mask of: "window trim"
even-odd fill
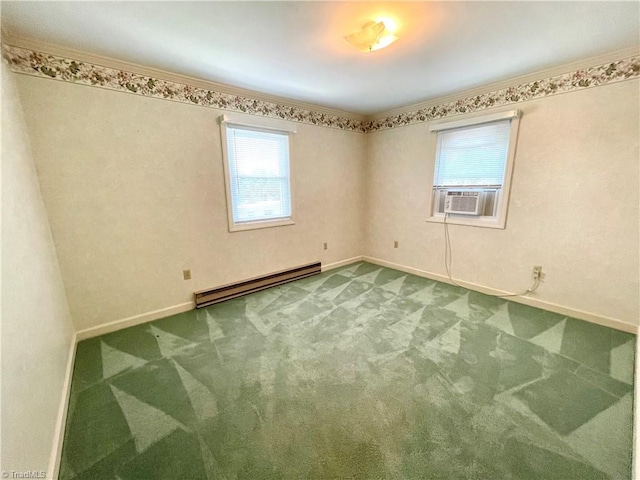
[[[289,122],[268,118],[260,117],[224,114],[219,117],[223,166],[227,211],[228,229],[231,233],[235,232],[290,225],[294,225],[294,204],[293,167],[291,159],[291,139],[296,130],[295,126]],[[230,169],[228,153],[227,132],[227,127],[238,127],[249,130],[286,134],[289,138],[289,177],[290,207],[290,215],[285,218],[268,219],[237,223],[234,221],[230,177]]]
[[[433,162],[431,186],[429,193],[430,199],[428,203],[429,216],[425,221],[435,223],[444,223],[445,213],[434,212],[437,204],[434,192],[435,171],[437,159],[437,135],[439,131],[478,125],[506,119],[510,119],[511,125],[504,178],[502,185],[495,216],[469,216],[450,214],[446,217],[446,223],[450,224],[470,226],[485,228],[505,229],[511,190],[512,177],[514,168],[516,148],[521,114],[521,110],[511,110],[487,115],[477,116],[462,120],[435,123],[429,127],[433,140],[433,149],[432,154]]]

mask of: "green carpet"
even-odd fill
[[[78,343],[61,468],[61,479],[352,479],[627,479],[631,478],[633,369],[635,336],[563,316],[366,263],[359,263],[196,311],[184,313]]]

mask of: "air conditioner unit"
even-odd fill
[[[447,213],[462,215],[482,215],[484,207],[484,191],[472,190],[448,190],[445,195],[444,212]]]

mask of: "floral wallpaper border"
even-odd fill
[[[114,90],[150,97],[166,99],[201,106],[323,126],[364,133],[364,122],[343,117],[320,113],[300,108],[237,95],[223,93],[128,72],[11,46],[3,45],[2,53],[14,72]]]
[[[429,107],[367,122],[365,130],[369,132],[378,131],[412,124],[430,121],[456,115],[474,112],[486,109],[583,89],[631,79],[640,76],[640,55],[629,58],[593,67],[514,86]]]
[[[145,96],[165,99],[224,110],[233,111],[364,133],[379,131],[398,127],[486,109],[617,82],[640,77],[640,56],[633,57],[503,89],[454,101],[370,121],[362,121],[320,113],[305,109],[232,94],[228,94],[159,79],[75,60],[63,58],[4,44],[1,51],[14,72],[93,86]]]

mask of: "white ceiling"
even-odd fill
[[[26,2],[2,1],[2,29],[9,33],[199,78],[361,114],[372,114],[574,61],[640,45],[640,3],[636,2],[327,2],[308,1],[288,2],[256,2],[238,1],[216,2]],[[399,40],[388,48],[370,53],[361,53],[349,45],[342,37],[358,30],[365,22],[387,16],[397,22]]]

